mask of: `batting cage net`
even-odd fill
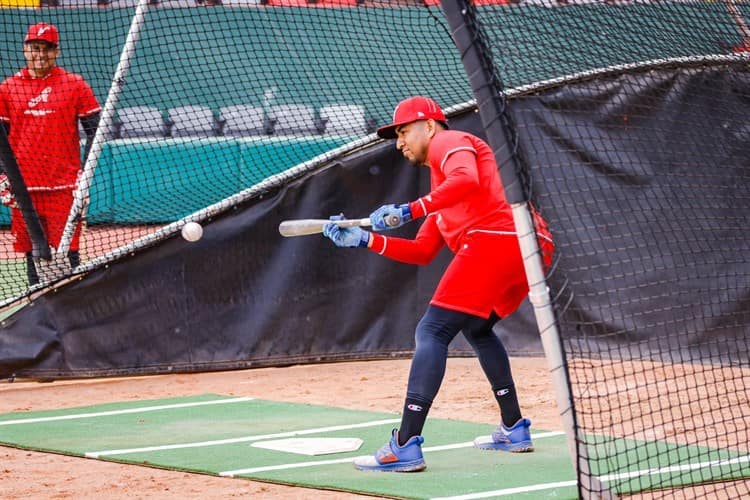
[[[0,301],[7,306],[72,275],[79,275],[175,235],[188,220],[206,221],[212,216],[294,178],[324,158],[368,142],[376,124],[388,121],[394,105],[406,95],[423,93],[440,96],[445,106],[469,101],[471,94],[438,5],[334,0],[309,3],[276,1],[260,4],[251,0],[219,3],[185,0],[137,2],[115,0],[98,5],[96,0],[60,1],[58,8],[4,9],[0,22],[0,66],[5,79],[25,68],[24,42],[32,25],[47,22],[59,30],[58,68],[83,76],[102,108],[97,133],[87,137],[83,121],[74,118],[90,111],[80,100],[67,99],[65,121],[46,120],[44,129],[23,119],[44,113],[47,100],[74,90],[46,85],[6,86],[0,102],[10,102],[14,109],[0,108],[0,118],[11,123],[10,134],[23,177],[57,168],[61,152],[69,150],[72,133],[79,133],[83,169],[79,177],[27,179],[29,195],[40,222],[54,254],[52,260],[35,256],[46,243],[37,243],[19,208],[11,235],[11,211],[0,206],[2,284]],[[77,184],[72,203],[68,187]],[[24,195],[14,198],[23,205]],[[19,242],[16,227],[23,232]]]
[[[726,2],[686,2],[626,3],[562,6],[546,3],[502,8],[459,5],[465,25],[487,60],[485,85],[492,85],[507,105],[497,115],[508,123],[505,133],[515,156],[518,177],[530,198],[548,219],[556,242],[558,264],[547,280],[556,313],[573,406],[581,496],[599,498],[655,490],[651,497],[673,498],[678,487],[689,497],[740,497],[747,494],[750,465],[748,399],[750,384],[750,239],[746,230],[750,208],[750,130],[747,125],[750,88],[748,53],[747,6]]]
[[[727,498],[741,497],[750,466],[750,401],[750,237],[747,232],[750,210],[750,91],[748,5],[731,1],[603,2],[541,0],[453,2],[403,0],[40,0],[1,0],[0,27],[0,111],[0,159],[4,172],[0,218],[0,307],[7,310],[68,281],[176,237],[187,222],[208,223],[242,203],[287,186],[324,163],[377,144],[373,127],[388,122],[394,105],[409,94],[434,96],[451,116],[473,107],[474,92],[462,62],[466,47],[456,48],[446,12],[464,16],[474,44],[489,62],[485,83],[506,106],[499,110],[524,193],[547,219],[556,242],[555,264],[548,278],[573,407],[580,496],[628,495],[654,489],[654,496],[670,497],[678,487],[697,497],[721,490]],[[43,79],[30,78],[53,58],[59,68]]]

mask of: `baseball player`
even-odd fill
[[[449,130],[443,111],[433,99],[418,96],[405,99],[395,109],[392,123],[377,130],[380,138],[396,138],[396,147],[411,164],[430,168],[431,192],[411,203],[383,205],[369,216],[374,231],[384,231],[420,218],[425,219],[413,240],[372,233],[358,227],[344,228],[328,223],[323,234],[340,247],[361,247],[400,262],[423,265],[429,263],[445,244],[454,253],[416,330],[416,343],[400,427],[393,430],[390,441],[372,456],[358,458],[354,463],[358,469],[402,472],[419,471],[426,467],[421,448],[423,425],[444,376],[449,343],[461,331],[476,353],[500,408],[501,420],[489,443],[479,439],[474,444],[478,448],[520,452],[533,451],[529,420],[522,416],[506,350],[492,329],[496,322],[514,312],[529,292],[510,206],[506,200],[493,153],[485,142],[470,133]],[[535,214],[540,247],[549,266],[553,247],[550,235],[543,220]],[[393,226],[393,215],[400,221]]]
[[[0,84],[0,126],[4,126],[11,146],[50,246],[58,247],[69,214],[77,178],[81,168],[81,158],[78,119],[82,124],[87,137],[86,155],[90,149],[99,119],[101,108],[90,87],[81,76],[56,66],[56,60],[60,53],[58,28],[45,22],[30,26],[23,44],[23,53],[28,65]],[[14,249],[25,254],[30,285],[38,283],[39,279],[32,255],[32,243],[20,212],[8,188],[7,178],[1,173],[0,184],[6,186],[0,194],[0,200],[11,209],[11,232],[15,236]],[[80,263],[79,249],[80,223],[70,244],[69,260],[73,268]]]

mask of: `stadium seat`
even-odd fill
[[[308,7],[308,0],[266,0],[265,5],[269,6],[292,7]]]
[[[114,124],[115,138],[159,137],[165,137],[167,132],[166,124],[164,121],[162,111],[156,107],[142,106],[134,106],[120,109],[117,113],[117,117]]]
[[[272,128],[274,134],[305,135],[311,135],[322,134],[325,124],[315,118],[315,110],[313,106],[296,104],[290,104],[288,105],[281,105],[271,108],[270,113]]]
[[[507,5],[521,2],[513,0],[474,0],[474,5]],[[440,6],[440,0],[424,0],[426,6]],[[546,5],[554,5],[556,1],[552,0],[544,0],[546,3]]]
[[[364,3],[364,0],[266,0],[265,5],[271,6],[292,7],[352,7]]]
[[[168,109],[168,124],[170,128],[170,135],[173,137],[208,137],[220,134],[221,124],[214,117],[213,111],[208,106],[186,105]]]
[[[320,108],[320,114],[321,120],[325,121],[325,134],[356,136],[365,135],[373,131],[372,125],[366,117],[364,106],[349,104],[338,104],[336,105],[327,105]]]
[[[220,118],[224,121],[223,134],[227,136],[237,136],[260,135],[268,133],[269,129],[264,113],[264,109],[260,106],[244,105],[231,105],[220,108]]]

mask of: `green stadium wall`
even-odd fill
[[[195,8],[161,8],[150,10],[118,106],[151,105],[163,109],[186,104],[208,105],[215,110],[230,104],[261,104],[266,90],[275,86],[278,103],[305,103],[318,107],[331,102],[356,102],[365,106],[370,117],[381,123],[387,120],[395,103],[409,93],[433,95],[445,105],[465,102],[473,97],[460,62],[438,7],[356,8],[356,26],[351,28],[352,8],[225,7],[211,10],[209,31],[196,24]],[[497,19],[506,27],[494,45],[504,51],[500,60],[523,59],[523,64],[508,64],[519,72],[505,75],[506,87],[514,87],[580,71],[659,58],[721,53],[720,45],[736,43],[726,35],[737,31],[722,2],[676,3],[661,2],[652,4],[566,6],[568,39],[549,39],[549,46],[528,50],[531,33],[539,33],[551,21],[554,8],[505,6],[483,7],[497,10]],[[13,10],[14,23],[0,34],[0,45],[18,48],[17,58],[0,58],[0,73],[8,76],[24,65],[20,44],[27,26],[43,19],[60,27],[62,52],[59,64],[86,77],[102,104],[106,99],[134,11],[130,8]],[[124,195],[148,200],[158,171],[129,180],[127,191],[121,192],[112,173],[138,169],[139,165],[107,164],[115,155],[102,155],[89,214],[90,222],[160,222],[209,204],[192,193],[172,213],[137,213],[115,202]],[[401,24],[396,29],[409,28],[396,51],[378,42],[386,20],[397,18]],[[417,89],[404,74],[403,54],[426,52],[422,67],[410,70],[425,74]],[[661,41],[642,48],[640,38],[645,28],[656,33]],[[269,175],[293,166],[286,160],[265,165]],[[225,70],[235,64],[239,52],[247,77]],[[619,54],[599,49],[602,39],[623,49]],[[690,27],[691,23],[705,22],[707,10],[715,24]],[[1,207],[0,224],[8,224],[8,211]],[[261,148],[254,152],[267,160],[274,157]],[[188,154],[180,168],[195,168]],[[319,28],[336,24],[344,28],[339,32]],[[350,29],[356,29],[362,36],[353,37]],[[227,193],[238,186],[229,183]],[[252,57],[242,53],[250,48]],[[169,170],[166,161],[158,164]],[[230,167],[225,172],[237,175]]]

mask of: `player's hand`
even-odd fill
[[[336,223],[329,223],[324,228],[323,235],[331,240],[338,247],[367,247],[371,233],[363,230],[359,227],[340,228]],[[330,217],[331,220],[345,220],[344,214]]]
[[[412,215],[408,204],[404,204],[398,205],[390,204],[382,206],[370,214],[370,221],[374,230],[381,231],[400,227],[412,220]]]
[[[0,203],[11,208],[17,208],[17,204],[15,199],[10,189],[10,184],[5,174],[0,174]]]

